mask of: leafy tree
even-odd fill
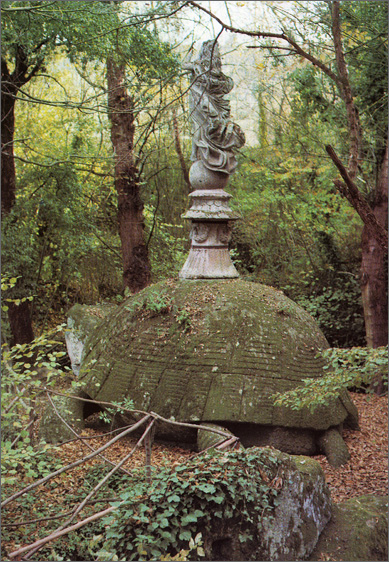
[[[340,5],[338,1],[312,3],[307,11],[307,3],[302,3],[295,20],[291,12],[282,23],[282,32],[276,32],[241,29],[226,23],[202,5],[189,1],[189,5],[208,14],[225,30],[263,40],[262,45],[254,44],[253,48],[264,48],[274,52],[287,51],[287,55],[300,57],[324,74],[335,87],[335,99],[340,99],[347,130],[347,144],[339,144],[339,152],[343,158],[347,149],[349,158],[347,168],[328,143],[327,151],[339,170],[343,181],[336,179],[334,185],[356,210],[364,223],[364,232],[362,238],[362,289],[367,343],[373,347],[387,344],[387,302],[385,292],[387,242],[386,221],[387,197],[386,193],[387,163],[387,139],[386,130],[382,129],[381,141],[370,144],[371,132],[368,119],[358,110],[358,104],[363,109],[371,100],[368,95],[361,99],[361,105],[353,92],[354,84],[361,89],[364,82],[357,73],[352,74],[347,67],[350,53],[345,46],[343,36],[347,34],[349,43],[357,36],[356,43],[352,47],[350,62],[358,60],[359,73],[362,74],[369,59],[366,55],[367,48],[375,46],[378,50],[376,61],[386,57],[386,39],[387,35],[386,2],[344,2]],[[387,88],[382,78],[386,71],[380,71],[380,86],[374,90],[379,93],[369,111],[369,115],[379,106],[381,118],[386,112],[383,102],[387,95]],[[368,145],[372,149],[374,145],[381,148],[375,154],[375,165],[369,167],[362,181],[357,176],[358,171],[368,163],[362,159]],[[318,95],[314,83],[309,85],[313,109],[320,109],[321,113],[329,109],[323,95]],[[367,176],[370,187],[369,204],[364,194]],[[352,23],[352,35],[346,18],[341,19],[346,13]],[[361,34],[355,34],[356,23],[361,25]],[[365,84],[375,71],[368,70]],[[362,14],[366,23],[361,23]],[[278,8],[274,6],[275,14]]]
[[[146,29],[136,28],[136,32],[122,38],[120,44],[127,47],[116,49],[116,56],[110,55],[107,61],[108,108],[111,125],[111,137],[115,152],[115,184],[118,195],[118,213],[119,231],[122,245],[124,285],[133,292],[137,292],[149,284],[151,279],[151,271],[149,258],[144,236],[143,202],[141,198],[139,185],[140,179],[136,164],[134,150],[135,124],[136,114],[140,109],[136,103],[136,97],[128,90],[128,86],[139,87],[139,83],[146,82],[150,88],[154,80],[167,82],[167,78],[171,78],[177,67],[173,58],[169,54],[166,46],[159,42],[157,34],[152,34]],[[135,68],[135,79],[126,80],[125,62],[131,55],[131,66]]]
[[[110,25],[107,20],[109,4],[100,2],[91,4],[84,2],[2,2],[2,43],[3,47],[1,56],[2,78],[2,216],[11,215],[16,199],[16,181],[14,151],[15,107],[16,100],[24,96],[23,87],[39,74],[45,72],[45,68],[58,49],[63,48],[70,58],[78,51],[82,51],[87,56],[96,56],[97,49],[102,46],[100,41],[91,41],[90,38],[96,36],[95,24],[98,18],[101,24]],[[11,307],[9,311],[10,323],[14,338],[14,343],[25,343],[32,340],[33,333],[28,302],[25,306]],[[9,218],[12,224],[13,217]]]
[[[17,195],[14,152],[15,106],[17,98],[26,102],[40,103],[39,98],[31,98],[26,88],[31,81],[45,75],[50,64],[61,53],[74,63],[80,65],[80,71],[91,61],[105,61],[107,57],[116,51],[118,59],[129,61],[137,77],[136,87],[138,92],[145,84],[146,69],[149,88],[151,77],[159,78],[161,73],[168,74],[174,66],[174,61],[163,44],[145,28],[146,22],[153,19],[153,13],[147,15],[145,24],[143,24],[144,16],[135,17],[121,11],[121,2],[10,2],[2,2],[3,26],[2,79],[2,215],[7,219],[4,232],[8,231],[9,246],[12,246],[12,237],[19,219],[15,204]],[[36,247],[36,256],[29,255],[28,260],[45,259],[43,248],[56,246],[52,239],[54,233],[47,234],[48,219],[54,224],[56,220],[54,210],[61,219],[59,227],[67,217],[59,212],[63,202],[58,195],[58,189],[62,189],[65,184],[75,187],[79,184],[75,175],[73,154],[69,154],[69,163],[51,166],[42,185],[53,181],[57,186],[54,200],[41,202],[39,212],[43,222],[38,228],[38,238],[42,240],[41,251]],[[29,303],[24,302],[17,306],[10,306],[8,310],[14,343],[29,342],[33,337]],[[128,211],[128,201],[134,201],[133,197],[127,197],[127,205],[120,200],[124,190],[119,189],[119,223],[134,224],[139,233],[120,228],[122,238],[123,258],[126,263],[126,248],[131,244],[136,248],[143,232],[142,204],[138,196],[138,210],[142,220],[131,221],[128,217],[122,222],[123,210]],[[74,102],[67,99],[63,101],[50,100],[43,102],[54,107],[85,107],[85,111],[100,110],[97,96],[95,105],[84,101]],[[84,141],[82,133],[74,133],[74,151]],[[136,112],[151,98],[141,100],[138,95]],[[133,121],[136,115],[134,105],[128,115]],[[28,292],[34,287],[27,280],[25,288]],[[133,266],[131,275],[136,276],[137,268]],[[138,179],[133,185],[137,191],[139,183]],[[135,243],[131,241],[130,236],[135,237]],[[147,250],[143,254],[147,262]],[[129,270],[124,262],[124,271]],[[75,196],[68,191],[68,197]],[[39,277],[42,271],[39,265]],[[121,161],[117,154],[117,162]]]

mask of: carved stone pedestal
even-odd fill
[[[182,217],[192,221],[192,227],[190,235],[191,241],[191,248],[187,260],[179,274],[180,278],[188,279],[207,278],[235,278],[240,276],[231,260],[228,245],[231,233],[231,222],[238,219],[239,215],[230,209],[229,200],[232,196],[220,188],[213,189],[213,185],[219,186],[227,184],[228,176],[208,170],[204,171],[202,163],[197,160],[191,168],[191,180],[193,188],[199,186],[203,189],[198,189],[190,194],[192,201],[191,207]]]

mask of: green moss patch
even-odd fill
[[[328,560],[354,562],[361,561],[388,561],[388,497],[368,496],[361,496],[333,506],[333,513],[332,518],[320,537],[317,545],[309,559],[313,561],[320,560]]]
[[[126,398],[133,399],[136,408],[153,410],[166,417],[184,421],[235,421],[291,427],[305,427],[320,430],[341,423],[347,414],[341,400],[334,400],[332,404],[313,413],[273,407],[273,395],[296,387],[304,378],[317,378],[323,376],[323,360],[316,356],[318,351],[329,346],[313,318],[279,291],[269,286],[238,280],[168,280],[156,284],[127,299],[104,319],[87,340],[80,378],[88,395],[101,401],[120,401]]]

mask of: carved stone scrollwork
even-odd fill
[[[191,241],[198,244],[203,243],[207,240],[210,230],[210,226],[204,223],[195,223],[192,227],[190,235]]]
[[[217,223],[211,222],[209,223],[195,222],[192,227],[190,234],[190,238],[192,242],[192,247],[198,247],[222,249],[228,248],[228,243],[230,239],[231,231],[231,227],[227,222],[223,223]]]
[[[218,225],[218,238],[219,242],[223,245],[227,245],[230,241],[232,228],[231,228],[230,224],[227,223]]]

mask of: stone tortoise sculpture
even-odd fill
[[[275,406],[272,395],[295,388],[304,379],[322,377],[324,361],[316,352],[328,347],[328,343],[312,317],[280,291],[264,285],[235,279],[231,280],[169,280],[157,283],[130,297],[107,314],[87,338],[82,359],[79,380],[82,385],[82,396],[101,401],[120,401],[127,397],[132,399],[136,409],[155,412],[166,418],[182,422],[215,424],[230,431],[239,438],[243,446],[258,446],[271,445],[287,453],[309,455],[324,453],[332,465],[338,466],[348,461],[349,453],[342,436],[343,423],[358,429],[358,411],[345,390],[327,406],[321,406],[312,413],[307,410],[298,411]],[[157,430],[161,437],[179,440],[196,440],[196,430],[179,428],[161,423]],[[83,307],[77,305],[69,313],[74,325],[81,323],[76,313]],[[210,433],[205,431],[199,435],[199,448],[204,448]],[[88,404],[83,415],[92,411]]]

